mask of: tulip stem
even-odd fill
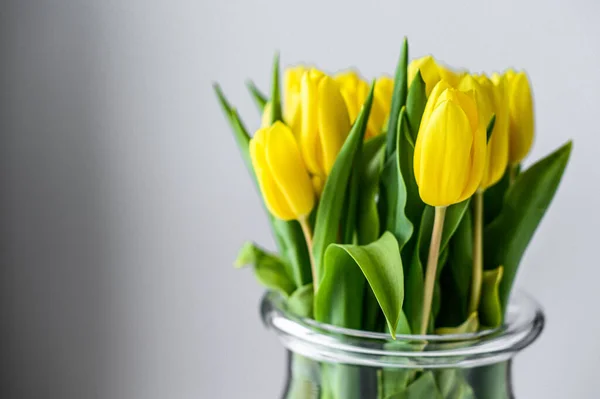
[[[301,226],[304,235],[308,250],[311,267],[311,270],[313,282],[313,288],[315,295],[317,288],[317,283],[315,265],[312,252],[313,246],[313,233],[309,222],[307,217],[303,217],[298,220]]]
[[[483,271],[483,191],[479,190],[473,195],[474,207],[473,254],[473,264],[470,299],[469,303],[468,314],[478,311],[480,301]]]
[[[423,307],[420,334],[423,335],[427,333],[429,322],[435,286],[435,282],[437,275],[437,269],[441,242],[446,210],[446,206],[442,207],[435,207],[435,213],[434,222],[429,250],[425,280]]]

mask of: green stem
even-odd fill
[[[426,334],[430,316],[437,272],[437,267],[444,222],[446,207],[435,207],[435,213],[434,222],[430,244],[427,265],[425,281],[423,307],[420,333],[421,335]]]
[[[313,244],[313,235],[311,227],[307,217],[303,217],[298,220],[303,232],[307,246],[310,260],[312,277],[313,281],[313,288],[315,295],[318,287],[318,284],[316,278],[316,273],[314,261],[312,252]]]
[[[483,191],[478,190],[473,197],[474,205],[474,220],[473,253],[473,265],[471,285],[471,291],[468,311],[469,315],[478,310],[480,301],[483,271]]]

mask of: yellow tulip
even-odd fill
[[[301,121],[301,82],[304,75],[309,69],[302,65],[286,68],[284,75],[283,100],[283,118],[287,125],[290,126],[293,132],[297,132],[299,130]]]
[[[508,88],[509,118],[509,162],[512,166],[520,163],[530,151],[533,142],[534,134],[534,110],[532,94],[528,78],[524,71],[516,72],[509,70],[504,74]],[[497,81],[501,78],[497,75],[493,77]]]
[[[486,75],[482,75],[477,78],[482,87],[490,99],[492,110],[495,116],[495,121],[493,130],[487,146],[486,164],[480,188],[484,190],[498,182],[503,176],[508,164],[509,144],[509,111],[507,91],[504,78],[499,79],[494,83]]]
[[[303,74],[301,82],[301,95],[300,99],[301,119],[299,134],[299,142],[303,158],[310,173],[319,177],[324,181],[329,174],[340,150],[349,133],[350,127],[350,119],[347,108],[338,83],[334,79],[315,69],[311,69]]]
[[[481,124],[486,131],[493,115],[495,115],[494,129],[488,142],[485,167],[480,187],[483,191],[500,180],[505,172],[508,160],[508,106],[506,97],[504,93],[504,86],[503,81],[499,81],[496,85],[485,76],[480,76],[464,75],[458,86],[459,90],[464,91],[472,91],[477,105],[479,118]]]
[[[313,208],[315,201],[315,195],[310,177],[303,160],[295,138],[290,128],[281,122],[277,122],[271,126],[259,129],[250,142],[250,156],[263,198],[267,207],[271,213],[279,219],[288,220],[301,219],[307,216]]]
[[[456,86],[460,80],[461,74],[453,71],[449,68],[437,62],[431,55],[429,55],[413,60],[408,67],[408,84],[410,85],[419,70],[426,85],[426,94],[429,96],[436,84],[442,79],[448,82],[452,86]]]
[[[347,107],[351,123],[354,123],[368,95],[370,89],[369,84],[354,71],[346,71],[337,74],[334,78],[340,86],[340,90]],[[381,133],[390,111],[393,86],[393,80],[388,77],[381,77],[376,83],[373,102],[365,136],[367,139],[375,136]]]
[[[485,129],[479,119],[477,106],[471,92],[465,93],[451,87],[447,82],[442,80],[433,89],[425,107],[415,147],[414,160],[414,172],[420,195],[423,201],[431,206],[442,207],[463,201],[472,195],[480,184],[485,166],[486,144],[486,136]]]

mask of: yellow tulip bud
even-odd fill
[[[271,126],[259,129],[250,142],[250,156],[263,198],[267,207],[271,213],[279,219],[288,220],[301,219],[310,213],[315,203],[315,196],[311,179],[305,165],[295,138],[290,128],[281,122],[277,122]]]
[[[347,107],[351,123],[354,123],[369,93],[369,84],[364,80],[354,71],[346,71],[336,75],[334,78],[340,86],[340,90]],[[366,139],[373,137],[381,133],[390,111],[393,86],[393,80],[388,77],[379,78],[375,87],[374,98],[365,136]]]
[[[439,63],[430,55],[428,55],[412,61],[408,67],[408,84],[410,85],[419,70],[426,85],[426,93],[428,97],[436,84],[442,79],[448,82],[452,86],[457,86],[462,74],[453,71],[449,68]]]
[[[525,72],[515,72],[509,69],[504,76],[508,87],[509,119],[509,164],[514,165],[519,164],[529,152],[533,143],[534,133],[534,110],[532,94],[528,78]],[[499,80],[498,75],[494,79]]]
[[[334,79],[315,69],[311,69],[303,75],[301,83],[301,117],[299,141],[303,158],[310,173],[325,179],[328,175],[342,146],[348,135],[351,126],[348,111],[338,83]]]
[[[433,89],[425,107],[415,147],[414,158],[414,172],[420,195],[423,201],[432,206],[446,206],[463,201],[472,195],[480,184],[485,166],[486,144],[486,134],[482,124],[479,120],[477,107],[472,92],[465,93],[451,87],[446,81],[442,80]]]
[[[302,76],[309,70],[304,66],[295,66],[286,69],[284,73],[283,104],[283,118],[287,125],[290,126],[293,132],[299,131],[301,120],[301,84]]]
[[[487,146],[486,165],[480,187],[484,190],[498,182],[504,174],[508,163],[509,143],[509,114],[507,90],[504,78],[498,80],[494,83],[486,75],[482,75],[477,78],[481,86],[489,97],[495,118],[494,127]]]

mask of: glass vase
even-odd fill
[[[541,333],[544,323],[544,315],[539,305],[530,296],[518,291],[513,296],[508,308],[504,325],[500,328],[471,334],[408,336],[399,336],[394,340],[387,334],[346,329],[324,324],[308,319],[299,318],[287,310],[285,299],[274,293],[267,293],[262,300],[261,313],[265,325],[276,334],[288,351],[288,375],[281,399],[503,399],[514,398],[511,381],[511,362],[514,356],[533,342]]]

